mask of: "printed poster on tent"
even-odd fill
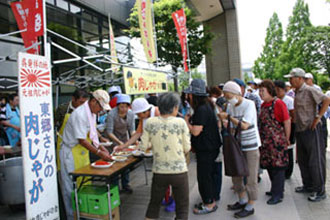
[[[163,93],[168,91],[167,77],[166,73],[153,70],[140,69],[136,68],[124,67],[123,69],[124,77],[124,81],[126,94],[135,94],[158,93]]]
[[[54,138],[53,111],[50,63],[45,57],[41,56],[24,53],[19,53],[18,58],[18,73],[21,129],[21,136],[23,163],[26,209],[26,219],[32,220],[37,219],[59,219],[58,195],[55,157]]]

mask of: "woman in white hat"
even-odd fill
[[[139,119],[139,123],[135,133],[131,137],[126,143],[118,145],[118,146],[113,149],[116,151],[121,151],[131,145],[135,143],[142,135],[145,124],[147,119],[151,117],[160,116],[160,114],[158,108],[148,103],[148,101],[144,98],[138,98],[133,101],[132,105],[132,109],[133,113],[137,115]]]
[[[228,210],[235,210],[239,211],[233,215],[237,218],[242,218],[254,214],[254,210],[253,206],[258,194],[257,184],[259,164],[259,147],[261,144],[257,123],[257,116],[255,103],[252,101],[242,97],[240,86],[235,81],[230,81],[225,84],[223,89],[224,95],[228,102],[227,108],[227,112],[221,112],[220,116],[222,120],[228,119],[228,114],[231,123],[236,127],[241,121],[241,142],[242,150],[247,161],[249,173],[246,186],[243,182],[243,177],[233,177],[232,180],[234,184],[234,189],[240,200],[234,204],[226,206]]]

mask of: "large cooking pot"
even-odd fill
[[[0,204],[5,205],[14,205],[21,204],[25,203],[24,190],[24,180],[23,176],[22,157],[13,157],[15,158],[11,158],[0,161]]]

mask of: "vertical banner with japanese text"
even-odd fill
[[[21,31],[25,29],[25,31],[20,33],[22,37],[25,47],[27,48],[38,42],[38,36],[43,36],[43,10],[42,6],[43,2],[42,0],[31,0],[27,1],[15,2],[11,3],[11,7],[16,20],[18,26]],[[35,46],[27,51],[28,53],[35,54],[39,54],[39,46]]]
[[[25,7],[29,9],[29,15],[27,19],[28,24],[27,25],[27,29],[30,34],[34,37],[36,37],[43,36],[44,32],[43,34],[44,27],[43,29],[43,0],[30,0],[25,2]]]
[[[183,59],[184,67],[184,71],[186,72],[190,71],[189,70],[187,63],[188,52],[187,51],[187,34],[186,21],[186,17],[184,11],[183,7],[182,9],[179,10],[171,14],[174,21],[178,36],[180,41]]]
[[[25,188],[26,214],[26,219],[59,219],[57,180],[56,172],[54,136],[53,113],[52,94],[50,64],[49,60],[42,56],[34,55],[20,52],[18,55],[18,71],[20,110],[22,151],[23,159],[24,182]]]
[[[145,54],[149,63],[152,63],[156,61],[156,47],[154,39],[153,30],[153,25],[152,8],[152,4],[151,0],[137,0],[136,2],[138,9],[139,24],[141,37],[144,48]]]
[[[153,70],[142,69],[130,67],[123,67],[123,68],[125,91],[126,94],[139,94],[156,93],[160,93],[167,92],[168,90],[168,84],[167,75],[165,72],[161,72]]]
[[[112,27],[110,15],[109,16],[109,20],[108,18],[109,26],[109,30],[110,46],[110,52],[111,60],[116,63],[118,63],[118,59],[116,51],[115,43],[115,39]],[[117,65],[113,64],[112,63],[113,70],[117,75],[118,73],[117,69],[118,71]]]

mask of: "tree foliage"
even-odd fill
[[[310,73],[314,66],[311,60],[311,51],[305,49],[309,47],[305,44],[308,42],[303,41],[308,31],[308,28],[312,27],[309,17],[309,12],[308,5],[304,3],[304,0],[297,0],[297,1],[294,7],[292,16],[289,19],[289,23],[287,27],[286,34],[286,39],[282,46],[281,53],[279,57],[276,61],[275,73],[275,77],[280,78],[284,75],[289,73],[292,68],[299,67]]]
[[[312,54],[310,62],[312,62],[315,67],[314,71],[316,70],[320,73],[324,73],[329,79],[330,77],[330,27],[328,26],[318,26],[314,27],[309,28],[307,32],[305,37],[302,39],[303,45],[306,45],[306,49],[304,50],[311,54]]]
[[[253,69],[254,73],[260,78],[272,78],[274,75],[275,65],[280,53],[283,42],[283,34],[282,25],[276,13],[275,12],[271,18],[270,17],[269,25],[267,29],[267,35],[266,33],[265,43],[263,47],[263,50],[260,56],[255,62]]]
[[[282,79],[284,74],[288,74],[291,69],[297,67],[303,68],[307,72],[312,73],[316,82],[323,88],[327,89],[330,84],[330,26],[314,26],[310,23],[308,5],[302,0],[297,0],[293,10],[292,16],[289,19],[289,23],[287,27],[284,42],[280,43],[280,28],[275,31],[274,24],[280,24],[280,21],[273,16],[270,20],[269,26],[267,29],[267,35],[265,41],[265,45],[261,54],[255,61],[253,71],[259,78]],[[277,47],[273,47],[274,43],[276,43]],[[280,49],[277,46],[281,44]]]
[[[158,0],[154,2],[154,13],[158,55],[160,65],[166,65],[170,64],[175,72],[182,64],[182,57],[181,48],[173,20],[172,19],[172,13],[184,7],[185,14],[187,19],[186,25],[187,27],[189,43],[189,51],[191,63],[191,68],[196,68],[201,62],[204,55],[211,52],[211,42],[213,38],[213,34],[209,31],[208,27],[201,28],[201,23],[194,20],[194,12],[184,5],[184,1],[180,0],[168,0],[164,1]],[[129,18],[130,28],[128,31],[131,37],[140,37],[140,31],[139,27],[137,7],[135,5]]]

